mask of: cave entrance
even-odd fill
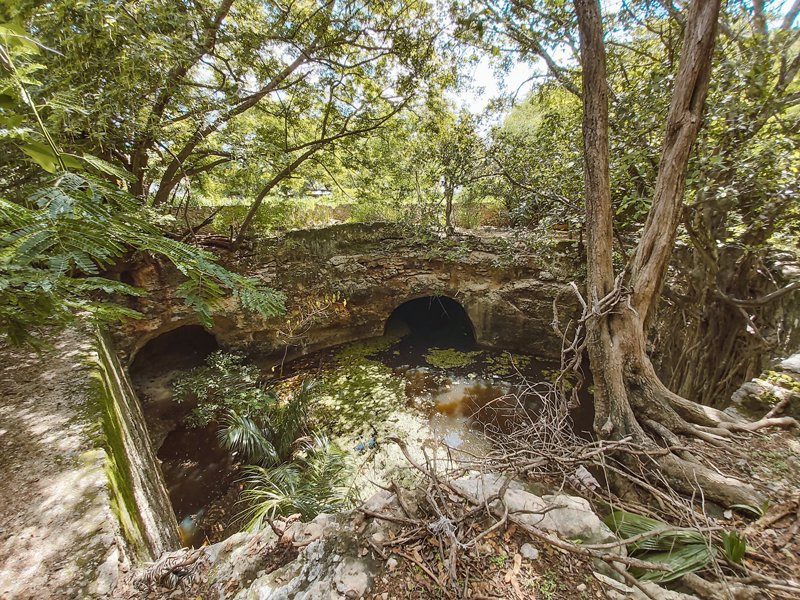
[[[202,428],[189,428],[182,423],[196,403],[192,397],[181,403],[173,401],[173,385],[176,379],[190,370],[203,365],[210,354],[219,349],[216,337],[199,325],[185,325],[160,335],[146,343],[136,355],[130,367],[131,381],[142,406],[151,442],[161,464],[164,479],[184,544],[200,546],[207,533],[196,524],[211,501],[222,496],[232,483],[236,470],[235,457],[218,445],[215,424]]]
[[[427,341],[454,347],[471,347],[475,345],[474,327],[467,313],[460,303],[452,298],[444,296],[431,296],[419,298],[405,302],[395,309],[387,321],[385,333],[389,334],[400,331],[407,332],[409,337],[417,341]]]
[[[147,342],[136,354],[130,368],[131,377],[135,379],[141,373],[168,370],[176,368],[187,369],[202,365],[209,354],[219,349],[215,336],[206,330],[200,325],[186,325],[164,333]]]

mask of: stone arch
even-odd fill
[[[169,366],[173,368],[190,368],[204,364],[206,358],[213,352],[219,349],[216,337],[199,324],[183,324],[153,337],[146,342],[134,355],[130,364],[130,373],[135,378],[137,373],[146,371],[161,370]]]
[[[413,333],[425,337],[429,335],[446,335],[452,337],[452,342],[472,344],[476,342],[476,332],[473,322],[466,310],[458,301],[451,297],[442,295],[432,295],[414,298],[406,300],[395,307],[387,319],[385,326],[385,333],[389,333],[393,329],[405,326]]]

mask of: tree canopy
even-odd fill
[[[168,0],[119,5],[91,0],[60,0],[46,4],[27,0],[0,4],[3,29],[0,184],[3,212],[3,330],[19,343],[33,324],[68,320],[85,308],[100,318],[132,315],[97,301],[96,293],[137,293],[104,272],[123,253],[154,252],[171,258],[188,277],[181,291],[207,324],[214,302],[229,290],[266,315],[280,310],[280,295],[218,267],[212,255],[180,242],[193,239],[202,225],[190,224],[189,211],[213,200],[237,204],[237,229],[216,243],[236,252],[271,207],[317,192],[348,206],[352,217],[393,219],[451,234],[457,225],[471,224],[464,207],[485,206],[505,225],[556,236],[569,229],[586,249],[589,341],[602,418],[595,424],[602,435],[630,432],[644,439],[664,430],[703,434],[702,427],[725,430],[722,416],[703,417],[686,399],[712,404],[759,371],[765,355],[783,343],[780,315],[764,308],[796,287],[782,285],[764,265],[771,248],[796,248],[800,133],[800,4],[739,0],[717,7],[712,0],[637,2],[603,10],[596,2],[461,0],[444,5],[421,0],[372,1]],[[530,65],[533,89],[523,98],[510,96],[491,103],[486,115],[474,115],[463,107],[464,59],[494,61],[501,71],[518,62]],[[620,341],[630,344],[613,373],[603,371]],[[602,311],[608,296],[630,308],[624,317]],[[654,325],[685,331],[647,344]],[[644,408],[643,396],[659,407],[660,417]],[[174,220],[182,209],[187,228]]]

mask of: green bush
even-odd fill
[[[334,512],[352,506],[356,492],[350,484],[354,474],[345,454],[324,436],[310,430],[309,419],[315,382],[307,378],[289,400],[281,400],[273,390],[264,389],[259,382],[260,371],[255,365],[245,365],[243,355],[218,351],[210,355],[205,366],[193,369],[174,383],[175,398],[180,402],[194,393],[199,403],[186,420],[190,426],[204,426],[214,421],[219,422],[218,438],[223,448],[240,454],[249,464],[244,470],[247,487],[241,497],[249,506],[242,514],[251,529],[263,527],[267,519],[279,514],[301,513],[304,519],[310,519],[322,512]]]

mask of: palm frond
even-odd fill
[[[357,499],[351,482],[353,473],[344,453],[323,436],[316,435],[305,444],[306,456],[301,462],[287,463],[268,469],[258,466],[246,467],[244,480],[248,486],[240,499],[249,506],[240,516],[248,523],[248,527],[252,530],[265,526],[265,517],[272,518],[279,514],[289,514],[300,513],[304,520],[310,520],[319,514],[339,512],[353,506]]]
[[[661,521],[626,511],[619,510],[612,513],[603,520],[611,530],[624,539],[630,538],[641,534],[669,528],[669,525]],[[654,551],[658,550],[669,551],[677,546],[693,544],[705,544],[705,539],[699,531],[669,530],[662,533],[641,539],[628,547],[632,550],[643,550]]]
[[[267,438],[262,430],[254,420],[248,416],[239,414],[233,410],[229,410],[221,419],[221,423],[217,435],[221,445],[229,450],[241,453],[248,462],[256,463],[263,466],[272,466],[280,463],[280,458],[273,445]]]
[[[668,552],[649,553],[639,558],[647,562],[667,564],[672,569],[668,571],[646,571],[631,567],[629,572],[642,581],[668,582],[703,568],[713,560],[717,553],[716,548],[700,544],[692,544],[690,545],[677,547]]]

